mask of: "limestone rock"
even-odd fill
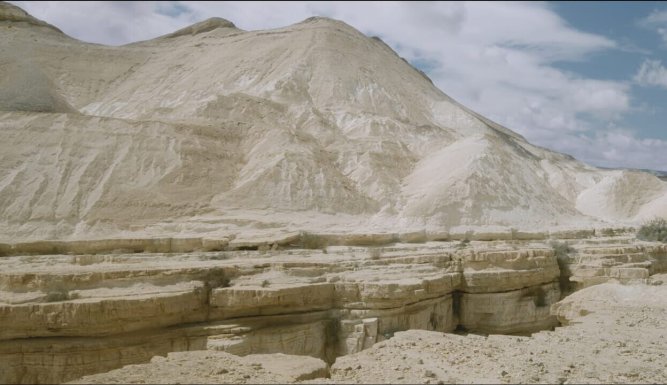
[[[379,40],[367,37],[343,22],[321,17],[270,31],[242,31],[225,19],[212,18],[156,39],[114,48],[74,40],[12,5],[3,2],[0,17],[2,23],[0,81],[0,243],[56,240],[183,238],[219,239],[239,235],[229,246],[243,248],[242,238],[272,239],[296,230],[335,235],[335,244],[388,244],[396,241],[421,242],[433,234],[449,233],[448,239],[488,241],[494,239],[544,239],[551,229],[559,237],[580,236],[566,232],[601,226],[606,221],[635,224],[653,215],[667,216],[667,185],[650,174],[595,169],[564,155],[531,145],[521,136],[458,104]],[[462,232],[451,229],[458,226],[470,227]]]
[[[585,319],[593,307],[580,304],[576,296],[559,303],[560,295],[598,284],[606,297],[638,299],[633,290],[609,289],[604,283],[658,283],[651,276],[667,270],[666,246],[633,240],[631,233],[598,234],[599,227],[629,227],[652,215],[667,216],[667,185],[650,174],[597,169],[531,144],[519,135],[471,111],[450,98],[381,41],[366,36],[343,22],[320,17],[270,31],[242,31],[226,20],[213,18],[153,40],[113,48],[77,41],[9,4],[0,2],[0,330],[0,383],[55,383],[129,366],[80,381],[121,382],[227,382],[289,382],[313,379],[326,374],[326,364],[345,354],[331,369],[335,378],[380,381],[407,381],[467,382],[465,367],[484,366],[482,356],[471,357],[470,347],[510,367],[472,378],[483,382],[526,380],[490,348],[509,345],[515,354],[546,340],[577,352],[568,342],[586,335],[590,328],[535,333],[532,338],[442,335],[459,327],[479,333],[527,333]],[[566,372],[545,364],[530,371],[530,382],[562,382]],[[596,374],[593,382],[633,381],[644,365],[631,360],[621,380]],[[568,239],[575,252],[556,256],[548,239]],[[384,348],[398,349],[402,362],[388,371]],[[632,317],[632,328],[642,321],[662,331],[661,317]],[[604,350],[603,339],[591,339],[586,354]],[[356,374],[346,364],[357,357],[371,357],[368,367],[355,362]],[[636,290],[665,298],[657,285],[653,291]],[[613,327],[605,317],[594,321]],[[299,359],[274,353],[310,356]]]

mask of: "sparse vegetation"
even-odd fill
[[[606,228],[600,230],[600,235],[608,237],[612,237],[617,235],[622,232],[622,229]]]
[[[635,230],[631,227],[618,227],[614,228],[605,228],[597,230],[596,231],[596,235],[600,236],[613,237],[619,236],[629,232],[633,232]]]
[[[554,251],[554,255],[555,255],[557,259],[562,259],[568,257],[570,253],[572,253],[576,250],[570,246],[567,242],[552,241],[551,244],[550,244]]]
[[[560,270],[559,285],[562,298],[572,292],[572,284],[569,279],[572,274],[569,265],[569,255],[577,251],[566,242],[552,241],[551,246],[553,250]]]
[[[302,248],[307,249],[319,249],[323,250],[328,246],[325,238],[324,237],[306,232],[302,232],[300,237]]]
[[[44,299],[45,302],[59,302],[63,301],[72,300],[79,298],[79,293],[70,293],[70,291],[63,286],[58,285],[52,288],[48,291],[46,296]]]
[[[456,245],[456,248],[461,249],[466,247],[470,244],[470,240],[469,239],[465,239],[461,241]]]
[[[396,332],[401,331],[400,329],[392,328],[394,329],[387,330],[384,334],[383,332],[383,336],[385,339],[389,339],[393,338]]]
[[[261,286],[262,287],[264,288],[269,286],[270,284],[270,282],[269,281],[265,279],[265,280],[262,281]]]
[[[648,241],[657,241],[667,243],[667,220],[660,218],[656,218],[641,226],[639,230],[637,231],[636,236],[638,239]]]
[[[224,254],[222,253],[218,253],[220,254],[210,255],[200,255],[199,258],[201,260],[224,260],[229,259],[229,255]]]
[[[379,260],[382,255],[384,250],[383,249],[383,248],[372,247],[368,249],[368,254],[371,260]]]
[[[230,278],[225,274],[224,270],[220,269],[211,269],[206,275],[203,280],[206,286],[211,289],[216,288],[224,288],[230,286]]]

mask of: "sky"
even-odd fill
[[[425,72],[441,90],[461,103],[522,135],[532,143],[571,155],[580,160],[597,166],[639,168],[667,171],[667,2],[342,2],[192,2],[172,1],[142,2],[33,2],[11,1],[31,14],[56,26],[72,37],[88,42],[117,45],[154,38],[210,17],[223,17],[245,30],[279,28],[301,21],[311,16],[325,16],[344,21],[369,36],[379,36],[400,55]]]

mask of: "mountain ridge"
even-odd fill
[[[567,155],[529,144],[523,137],[455,102],[383,42],[365,35],[341,21],[316,16],[287,27],[263,31],[240,31],[224,18],[209,19],[155,39],[114,47],[86,43],[60,35],[42,33],[19,23],[0,38],[0,50],[10,53],[7,64],[0,67],[0,83],[20,79],[0,93],[0,135],[3,139],[0,174],[0,226],[6,237],[26,239],[93,237],[100,234],[123,236],[206,233],[281,232],[307,228],[343,231],[387,231],[426,228],[448,229],[463,226],[530,228],[603,226],[634,223],[653,215],[667,215],[667,186],[652,175],[627,171],[608,171],[588,166]],[[18,64],[21,59],[34,64],[32,69]],[[646,192],[632,190],[633,184],[647,187]],[[17,107],[15,94],[28,101]]]
[[[45,27],[53,30],[64,35],[62,31],[56,27],[44,21],[38,19],[29,14],[19,7],[4,1],[0,3],[0,22],[4,21],[13,22],[24,22],[36,26],[41,27]]]

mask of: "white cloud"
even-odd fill
[[[183,13],[174,17],[164,12],[178,2],[108,1],[87,1],[83,2],[65,1],[46,1],[42,2],[22,1],[11,1],[35,17],[46,21],[56,26],[68,35],[84,41],[113,45],[118,45],[136,41],[150,39],[173,31],[195,22],[190,13]]]
[[[667,28],[657,28],[657,32],[661,37],[664,43],[665,42],[667,45]]]
[[[641,65],[637,73],[634,77],[635,82],[643,86],[658,86],[667,88],[667,68],[662,65],[661,61],[646,59]]]
[[[648,25],[665,24],[667,24],[667,10],[654,10],[651,14],[641,21],[641,23]]]
[[[645,18],[639,21],[639,25],[647,28],[655,30],[655,32],[659,34],[665,44],[667,44],[667,10],[655,10]]]
[[[314,15],[327,16],[342,20],[368,35],[378,35],[401,55],[413,63],[420,63],[439,88],[465,105],[518,132],[534,143],[568,153],[580,159],[597,164],[638,166],[636,159],[644,159],[649,164],[663,168],[667,162],[655,163],[665,152],[664,142],[654,142],[635,138],[627,131],[622,134],[628,143],[613,142],[614,135],[600,132],[611,121],[616,121],[631,108],[629,84],[622,82],[590,79],[560,70],[553,65],[559,61],[582,61],[595,52],[621,48],[617,43],[603,36],[579,31],[570,26],[545,3],[535,2],[414,2],[164,2],[118,3],[15,2],[38,18],[44,19],[79,39],[110,44],[119,44],[152,38],[213,16],[226,18],[246,30],[284,27]],[[635,159],[622,150],[638,150]],[[662,14],[655,13],[650,20],[662,21]],[[613,159],[611,148],[617,148],[617,159]]]
[[[615,43],[603,37],[574,30],[546,6],[538,3],[437,3],[418,7],[405,4],[393,4],[397,8],[367,22],[363,15],[376,13],[372,9],[362,12],[357,8],[344,8],[335,10],[334,16],[344,20],[368,34],[377,34],[413,62],[428,60],[430,76],[441,89],[464,104],[520,133],[537,144],[563,151],[567,146],[554,146],[553,136],[577,140],[563,135],[569,132],[591,131],[594,127],[587,118],[597,118],[605,121],[617,119],[630,108],[629,86],[622,82],[587,79],[557,69],[551,63],[560,60],[584,60],[590,53],[615,47]],[[452,27],[444,29],[417,22],[423,14],[442,15]],[[580,151],[572,154],[583,159],[584,154]]]
[[[664,171],[667,164],[667,141],[658,139],[639,139],[631,131],[613,130],[605,132],[599,132],[593,137],[580,136],[573,140],[566,141],[564,145],[570,152],[580,154],[579,159],[589,163],[607,167],[623,167],[651,169]]]

